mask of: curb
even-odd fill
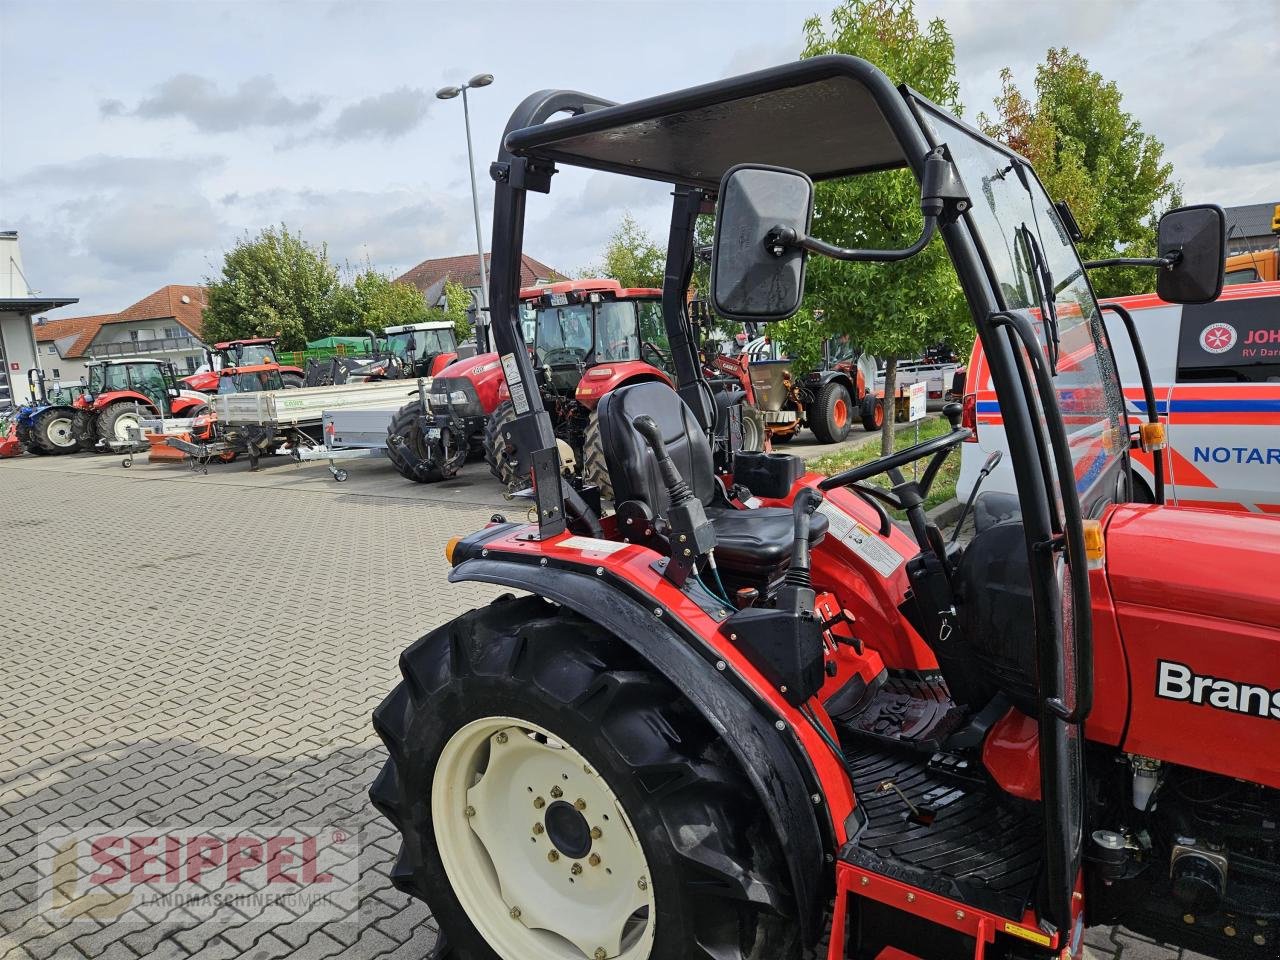
[[[939,504],[927,511],[926,515],[929,521],[941,529],[953,524],[959,517],[964,505],[960,500],[953,498]]]

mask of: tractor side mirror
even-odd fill
[[[1157,292],[1161,299],[1171,303],[1192,304],[1211,302],[1220,295],[1223,284],[1226,250],[1226,223],[1224,210],[1216,205],[1205,204],[1178,208],[1165,213],[1159,221],[1157,257],[1176,255],[1178,260],[1170,267],[1160,269],[1157,278]]]
[[[747,321],[777,321],[791,316],[799,308],[804,288],[805,250],[797,245],[774,240],[780,232],[790,231],[791,236],[808,236],[813,207],[813,182],[802,172],[772,166],[745,164],[728,169],[721,182],[715,229],[711,276],[712,302],[715,312],[728,319]]]

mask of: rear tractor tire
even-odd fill
[[[601,499],[614,501],[614,491],[608,471],[600,429],[598,413],[592,412],[584,438],[582,457],[584,481],[595,485],[599,488]]]
[[[398,472],[407,479],[422,483],[438,482],[454,477],[465,463],[468,450],[447,427],[443,429],[441,439],[433,444],[424,436],[419,424],[421,404],[414,401],[403,406],[392,420],[388,430],[388,455]]]
[[[506,448],[506,439],[505,435],[516,416],[514,404],[508,399],[499,404],[487,420],[484,437],[485,458],[491,472],[506,488],[511,488],[517,483],[518,477]]]
[[[285,372],[280,375],[284,389],[290,389],[301,388],[305,386],[305,377],[300,374],[289,372]]]
[[[808,415],[808,425],[820,443],[827,444],[842,442],[848,435],[852,426],[853,414],[852,402],[847,388],[837,380],[826,384],[820,389],[814,406],[805,410]]]
[[[83,452],[94,452],[98,441],[96,422],[96,416],[93,411],[85,409],[77,409],[73,418],[72,429],[78,451]]]
[[[446,945],[435,956],[469,960],[658,960],[722,957],[794,960],[801,954],[787,870],[767,818],[722,741],[674,687],[601,626],[535,596],[506,597],[433,630],[401,655],[403,680],[374,713],[374,725],[391,754],[369,792],[373,803],[403,835],[392,883],[428,904]]]
[[[41,412],[33,421],[31,436],[33,448],[39,448],[40,452],[52,455],[62,455],[77,452],[78,446],[73,429],[74,414],[69,407],[54,407]]]
[[[109,452],[111,442],[125,442],[129,440],[128,427],[139,425],[142,415],[134,401],[119,401],[104,408],[97,416],[97,438]]]
[[[884,421],[884,412],[883,401],[872,393],[868,393],[863,398],[860,405],[860,417],[864,429],[868,432],[874,432],[882,429]]]
[[[768,435],[767,428],[761,411],[752,405],[743,404],[741,415],[742,445],[741,449],[745,452],[765,452],[765,440]]]

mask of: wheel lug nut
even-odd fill
[[[532,832],[536,835],[540,835],[544,832],[544,828],[541,822],[536,822],[532,828]]]
[[[558,861],[560,855],[559,855],[558,851],[554,850],[548,851],[547,858],[549,862],[554,862]]]
[[[509,911],[511,918],[515,919],[519,919],[522,913],[519,907],[513,906]]]
[[[504,744],[508,742],[508,734],[504,731],[497,733],[495,740],[500,744]]]
[[[559,786],[555,786],[550,790],[550,795],[554,798],[559,798],[563,796],[563,791]]]
[[[598,947],[594,953],[594,960],[606,960],[608,955],[606,949],[603,947]]]
[[[469,805],[464,808],[464,816],[467,818],[471,818],[476,815],[476,811],[474,807]]]
[[[578,798],[574,803],[575,809],[579,811],[586,809],[586,803],[584,799]]]
[[[571,867],[571,873],[575,875],[580,875],[583,871],[582,865],[578,863],[574,863]]]
[[[589,864],[594,867],[600,865],[601,859],[599,855],[593,852],[588,859]]]
[[[591,828],[590,835],[592,839],[600,839],[602,836],[602,832],[601,828],[597,826]]]
[[[648,880],[644,877],[642,877],[638,880],[637,885],[640,890],[648,890]]]
[[[541,796],[534,798],[533,805],[535,808],[540,809],[545,806],[545,801]]]

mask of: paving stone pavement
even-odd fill
[[[491,598],[499,591],[482,585],[447,586],[442,546],[449,536],[475,529],[496,509],[518,515],[474,464],[453,487],[423,487],[400,480],[387,465],[355,464],[348,484],[335,485],[321,469],[297,473],[270,468],[255,476],[235,464],[196,478],[179,469],[140,465],[126,473],[112,457],[46,460],[28,457],[0,463],[0,541],[8,563],[0,649],[0,959],[233,958],[423,958],[435,942],[435,929],[426,908],[393,889],[388,878],[399,840],[365,795],[384,755],[368,719],[374,706],[396,684],[398,653],[429,627]],[[360,839],[358,905],[327,923],[256,919],[252,912],[214,921],[178,906],[160,920],[69,919],[39,906],[38,836],[45,829],[110,831],[130,824],[215,830],[244,822],[341,827]],[[1090,931],[1089,956],[1123,960],[1192,959],[1119,930]]]

